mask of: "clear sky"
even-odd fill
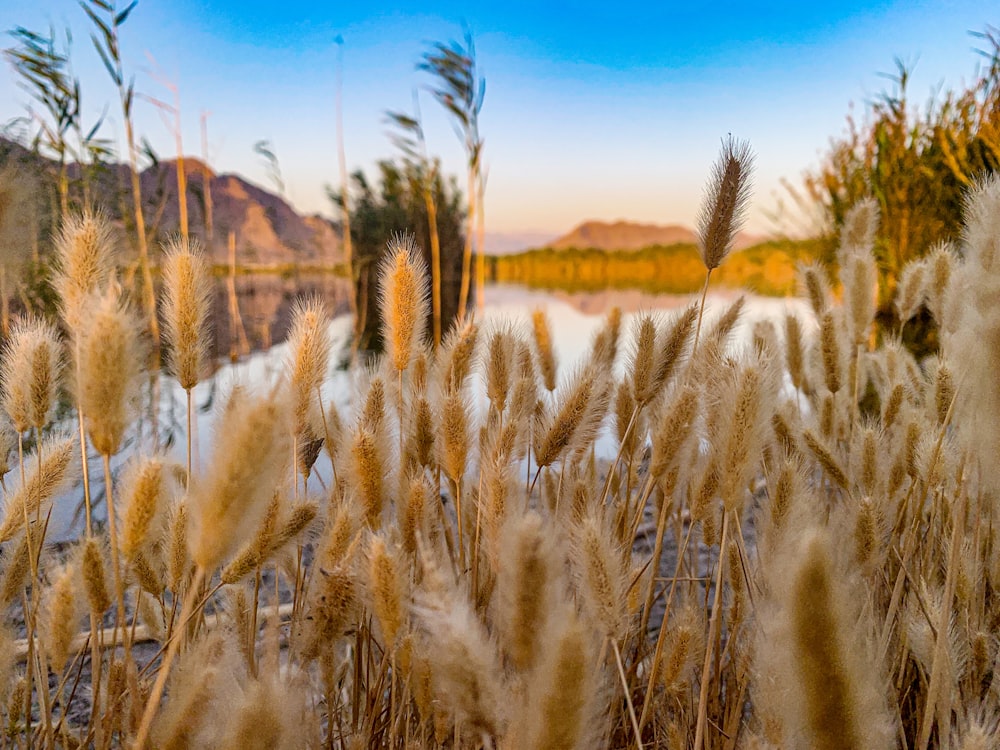
[[[429,83],[414,67],[431,42],[462,37],[464,21],[475,34],[479,64],[488,84],[481,122],[488,168],[487,225],[491,232],[563,233],[584,218],[692,224],[710,166],[726,133],[750,140],[757,154],[756,194],[750,228],[764,232],[783,192],[781,177],[798,184],[803,170],[817,163],[829,138],[843,132],[851,103],[857,112],[888,83],[878,73],[893,71],[895,56],[916,65],[911,92],[915,103],[924,103],[937,85],[958,86],[972,79],[978,59],[969,33],[1000,22],[1000,5],[993,2],[775,2],[759,8],[750,3],[545,3],[513,1],[481,4],[441,2],[382,4],[374,2],[142,0],[120,32],[126,67],[135,73],[137,90],[167,100],[172,95],[150,75],[149,53],[180,91],[185,152],[200,154],[199,113],[209,111],[209,158],[216,171],[236,171],[267,186],[267,172],[252,144],[268,138],[276,151],[292,203],[303,211],[331,213],[323,185],[337,182],[334,97],[338,34],[344,39],[344,113],[348,168],[368,168],[393,153],[383,120],[385,109],[410,109],[414,90]],[[120,118],[113,90],[91,44],[84,12],[72,0],[0,0],[0,28],[73,29],[73,66],[82,86],[86,123],[94,122],[108,104],[107,135],[121,133]],[[462,149],[448,121],[428,95],[421,103],[430,150],[443,158],[447,171],[462,174]],[[164,157],[174,154],[172,136],[151,104],[137,102],[137,128]],[[23,114],[29,101],[6,64],[0,74],[0,123]]]

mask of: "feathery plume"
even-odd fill
[[[925,298],[925,292],[929,266],[926,258],[912,260],[906,264],[901,272],[893,304],[901,324],[905,324],[917,313]]]
[[[874,249],[875,237],[879,219],[879,209],[877,201],[873,198],[869,197],[858,202],[848,210],[844,218],[840,236],[839,260],[842,267],[849,256],[856,255],[866,255],[870,257]]]
[[[829,284],[824,269],[816,262],[807,264],[803,264],[798,267],[798,273],[800,293],[807,298],[814,314],[819,317],[825,314],[830,304],[830,295]]]
[[[461,483],[465,474],[468,455],[470,427],[468,419],[468,411],[463,393],[457,392],[445,396],[441,409],[441,422],[439,436],[439,448],[440,464],[446,475],[457,484]]]
[[[698,307],[692,304],[685,309],[672,323],[668,331],[662,336],[657,348],[655,369],[653,375],[652,392],[642,399],[637,396],[637,400],[643,405],[661,392],[663,388],[680,368],[688,352],[688,347],[698,319]],[[739,302],[728,311],[734,313],[733,324],[743,305]]]
[[[557,362],[551,332],[551,325],[547,314],[543,309],[537,308],[532,313],[532,321],[533,339],[544,386],[550,392],[555,390],[557,382]]]
[[[161,457],[154,456],[136,460],[131,463],[122,481],[123,489],[119,496],[123,526],[119,541],[122,554],[128,561],[133,561],[139,553],[147,550],[162,539],[166,531],[166,515],[175,494],[179,489],[175,481],[176,473],[168,462]]]
[[[657,332],[654,318],[649,314],[644,314],[634,322],[633,345],[628,368],[631,374],[632,391],[637,402],[645,403],[653,396],[653,387],[654,371],[656,363],[656,338]]]
[[[278,483],[290,451],[287,403],[275,393],[265,397],[253,398],[241,390],[234,390],[217,429],[219,444],[203,478],[193,490],[189,498],[191,523],[188,540],[191,556],[196,565],[206,571],[212,571],[246,541],[259,523]]]
[[[820,349],[822,357],[823,369],[826,387],[832,393],[837,393],[841,387],[843,378],[842,357],[842,351],[839,338],[839,330],[836,317],[832,311],[826,311],[820,321]]]
[[[951,245],[947,243],[939,243],[932,248],[926,256],[927,272],[925,291],[928,307],[940,327],[944,325],[943,317],[945,296],[949,286],[956,261],[956,255]]]
[[[85,591],[91,612],[100,620],[113,601],[109,590],[105,559],[102,544],[96,537],[91,537],[85,540],[81,560],[81,573]]]
[[[614,639],[621,637],[625,623],[625,568],[620,554],[613,549],[610,536],[597,519],[591,517],[583,520],[575,533],[574,543],[576,554],[572,557],[578,568],[577,572],[585,608],[594,624],[604,636]]]
[[[66,217],[55,242],[58,269],[53,282],[60,299],[62,316],[69,330],[75,334],[84,320],[83,308],[90,295],[106,286],[113,272],[115,263],[114,252],[115,244],[111,221],[105,213],[86,210],[82,214]]]
[[[714,166],[710,181],[706,189],[698,222],[698,246],[705,268],[710,271],[718,267],[732,248],[734,240],[744,221],[750,198],[753,155],[748,142],[736,140],[730,137],[723,141],[722,153]]]
[[[68,437],[54,436],[44,441],[36,450],[35,454],[24,462],[29,468],[24,484],[11,493],[7,495],[4,505],[4,516],[0,526],[0,543],[7,542],[23,529],[25,515],[33,518],[64,486],[74,478],[74,440]],[[41,451],[42,459],[40,466],[36,458],[38,451]]]
[[[415,348],[420,345],[428,315],[428,298],[429,286],[426,269],[417,256],[417,249],[412,235],[396,235],[390,240],[388,255],[382,265],[379,276],[380,303],[383,314],[383,337],[386,343],[386,352],[394,370],[401,372],[408,368]]]
[[[317,436],[307,433],[316,431],[314,425],[321,420],[317,411],[320,407],[318,393],[326,377],[329,360],[331,344],[326,306],[320,298],[314,297],[296,302],[292,314],[292,323],[288,341],[289,358],[287,364],[292,398],[293,430],[300,438]]]
[[[485,358],[485,370],[486,392],[492,406],[500,413],[504,413],[511,391],[512,367],[515,363],[514,352],[516,338],[509,323],[502,323],[488,336]]]
[[[599,425],[594,423],[593,415],[599,415],[602,419],[607,409],[610,392],[606,375],[599,374],[593,367],[585,367],[578,370],[566,385],[567,392],[556,414],[549,415],[541,429],[536,432],[535,458],[539,467],[548,466],[558,459],[569,447],[578,448],[589,443]]]
[[[88,300],[79,332],[77,349],[78,367],[77,399],[86,419],[87,429],[95,449],[104,456],[112,456],[118,451],[125,431],[132,419],[139,393],[139,382],[144,360],[139,336],[142,326],[124,304],[116,289],[112,289],[102,295]]]
[[[212,289],[206,262],[199,246],[182,238],[176,238],[167,245],[163,265],[163,303],[164,333],[169,346],[168,362],[170,369],[183,389],[189,390],[198,384],[203,372],[209,344],[208,337],[209,314]]]
[[[360,425],[354,435],[351,447],[351,465],[354,481],[368,526],[375,531],[381,528],[383,510],[385,503],[385,476],[384,447],[373,432]]]
[[[597,688],[593,679],[593,669],[590,643],[583,625],[573,611],[567,607],[567,611],[554,611],[560,625],[551,636],[551,645],[546,651],[543,664],[533,671],[526,698],[526,713],[523,730],[527,736],[525,743],[520,746],[534,750],[545,750],[549,748],[564,748],[569,750],[583,746],[588,734],[589,709]]]
[[[433,681],[445,706],[473,731],[496,735],[500,733],[504,724],[501,678],[502,672],[495,649],[481,621],[472,610],[466,597],[453,596],[450,589],[440,590],[431,587],[419,597],[414,611],[427,635],[427,651],[433,673]]]
[[[881,700],[877,678],[872,672],[872,664],[854,644],[850,631],[853,621],[849,613],[847,600],[836,577],[827,538],[822,533],[812,532],[802,541],[802,553],[788,589],[788,617],[794,657],[794,704],[801,713],[792,724],[801,726],[810,747],[820,750],[839,748],[874,748],[891,746],[893,739]]]
[[[80,569],[75,563],[71,562],[62,567],[54,577],[54,581],[47,593],[47,603],[43,625],[46,650],[52,670],[59,675],[65,667],[72,648],[72,642],[77,633],[82,613],[81,601],[78,595],[80,587]]]
[[[554,578],[557,568],[549,535],[541,517],[533,512],[512,521],[503,532],[498,585],[501,599],[500,618],[504,640],[512,663],[517,670],[526,671],[532,668],[544,652],[542,639],[549,618],[553,611],[553,597],[556,587]]]
[[[805,359],[801,328],[798,318],[790,313],[785,315],[785,342],[786,364],[793,386],[800,391],[806,387],[805,370]]]
[[[62,366],[61,349],[55,329],[52,325],[40,319],[29,317],[16,323],[4,348],[0,376],[2,383],[2,403],[15,429],[22,433],[33,427],[40,431],[48,422],[59,386]]]
[[[662,412],[657,429],[653,431],[650,473],[654,478],[660,479],[680,458],[683,447],[692,436],[695,420],[698,414],[700,395],[698,390],[689,384],[680,387],[672,394]]]
[[[405,597],[404,574],[396,554],[389,550],[382,536],[374,535],[371,541],[368,552],[368,573],[370,592],[374,612],[382,629],[385,648],[390,651],[394,649],[404,622]]]
[[[770,421],[770,409],[777,391],[776,384],[763,359],[756,359],[746,363],[738,369],[728,383],[723,401],[725,412],[730,416],[723,421],[724,430],[720,444],[719,464],[724,467],[720,490],[727,512],[740,508],[760,453]]]
[[[477,324],[470,319],[462,323],[457,323],[448,334],[438,356],[438,365],[441,370],[439,382],[445,391],[457,391],[462,389],[473,365],[475,348],[478,338],[479,328]]]
[[[604,325],[598,330],[594,337],[591,350],[591,360],[609,369],[613,368],[617,357],[622,317],[621,307],[614,306],[607,314]]]

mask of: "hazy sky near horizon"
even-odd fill
[[[278,157],[290,201],[303,211],[333,214],[323,186],[338,183],[334,99],[338,34],[344,39],[344,124],[348,167],[374,173],[375,161],[394,155],[384,124],[385,110],[412,110],[413,92],[430,83],[414,66],[432,42],[461,38],[465,22],[475,35],[479,66],[488,84],[480,123],[489,173],[486,202],[488,231],[559,234],[585,219],[693,224],[711,164],[726,133],[750,140],[758,158],[750,229],[766,232],[783,196],[782,178],[799,185],[803,171],[818,164],[829,139],[844,132],[847,113],[862,115],[866,102],[892,84],[879,74],[894,71],[895,56],[915,66],[910,91],[913,103],[923,105],[938,86],[955,87],[972,81],[979,59],[970,33],[1000,22],[1000,6],[971,0],[908,2],[770,3],[761,8],[749,3],[542,3],[374,2],[141,0],[121,31],[126,70],[135,73],[137,91],[168,101],[173,95],[151,75],[151,54],[164,75],[179,86],[185,153],[201,155],[199,113],[210,111],[208,156],[216,172],[234,171],[271,188],[263,160],[252,151],[255,141],[269,139]],[[116,96],[90,41],[86,15],[72,0],[0,1],[0,29],[73,29],[72,62],[83,91],[85,125],[95,122],[107,106],[105,134],[114,138],[122,131]],[[429,148],[464,185],[462,148],[446,117],[426,93],[420,95]],[[152,104],[138,101],[137,128],[164,158],[174,155],[173,137]],[[29,101],[6,62],[0,75],[0,124],[25,114]]]

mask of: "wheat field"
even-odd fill
[[[275,386],[235,386],[216,416],[216,442],[199,461],[192,448],[191,391],[205,375],[209,276],[197,247],[177,240],[167,249],[160,312],[168,370],[188,393],[187,460],[178,464],[161,452],[131,457],[121,473],[110,467],[135,416],[150,340],[119,279],[108,222],[99,212],[68,217],[58,241],[60,322],[25,319],[16,324],[1,357],[5,484],[0,589],[5,616],[0,635],[0,738],[4,747],[361,748],[992,748],[1000,744],[1000,537],[1000,179],[991,178],[969,192],[963,240],[909,264],[892,301],[904,323],[925,305],[940,331],[940,354],[919,362],[891,334],[876,329],[875,203],[856,205],[844,225],[836,280],[817,265],[800,268],[800,285],[817,323],[788,314],[781,326],[759,323],[746,343],[732,342],[741,302],[714,321],[702,321],[704,295],[676,316],[638,315],[628,330],[612,310],[581,363],[557,362],[549,320],[540,309],[529,327],[462,320],[435,351],[429,342],[428,276],[407,239],[394,240],[379,286],[386,353],[362,373],[351,410],[339,410],[321,396],[332,351],[323,301],[305,299],[296,310],[285,374]],[[748,191],[749,151],[730,142],[718,164],[699,230],[707,280],[725,261]],[[104,479],[106,514],[86,494],[86,531],[70,546],[46,543],[47,518],[64,489],[92,472]],[[77,409],[70,431],[51,429],[58,394],[66,391]],[[324,490],[312,475],[322,451],[332,464],[333,483]],[[613,457],[598,453],[594,442],[609,431],[616,441]]]

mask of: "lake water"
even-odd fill
[[[340,278],[319,276],[291,278],[254,275],[236,278],[234,288],[240,319],[230,315],[232,296],[227,280],[219,280],[214,307],[214,373],[194,390],[196,428],[194,432],[195,473],[200,462],[209,459],[213,444],[213,414],[235,383],[262,387],[280,380],[289,354],[285,342],[295,300],[303,295],[318,295],[327,300],[333,317],[330,328],[335,353],[347,351],[351,326],[347,311],[346,283]],[[549,314],[560,373],[567,374],[587,354],[592,337],[612,307],[619,306],[623,311],[621,352],[628,351],[633,318],[646,311],[669,315],[693,302],[692,296],[653,295],[637,292],[566,293],[541,291],[506,285],[493,285],[486,288],[483,319],[486,326],[505,319],[530,331],[531,312],[541,306]],[[185,459],[186,394],[171,376],[155,373],[150,375],[143,390],[140,416],[130,433],[124,451],[112,461],[115,472],[133,455],[161,450],[182,463]],[[748,296],[742,320],[734,333],[734,346],[748,341],[754,323],[771,319],[780,329],[785,312],[791,312],[810,325],[813,318],[805,301],[797,299]],[[76,537],[81,526],[82,485],[78,485],[55,503],[49,538],[58,540]],[[344,416],[350,416],[359,389],[356,372],[338,368],[333,361],[323,391],[324,399],[332,400]],[[740,296],[738,292],[721,291],[708,294],[706,309],[707,325]],[[96,504],[104,497],[99,457],[91,459],[91,485]],[[324,454],[316,467],[317,479],[310,481],[311,491],[321,491],[320,483],[329,484],[329,465],[323,463]],[[598,442],[598,452],[614,453],[609,434]],[[68,430],[75,429],[75,417],[68,417],[63,427]],[[620,369],[625,356],[619,355]]]

